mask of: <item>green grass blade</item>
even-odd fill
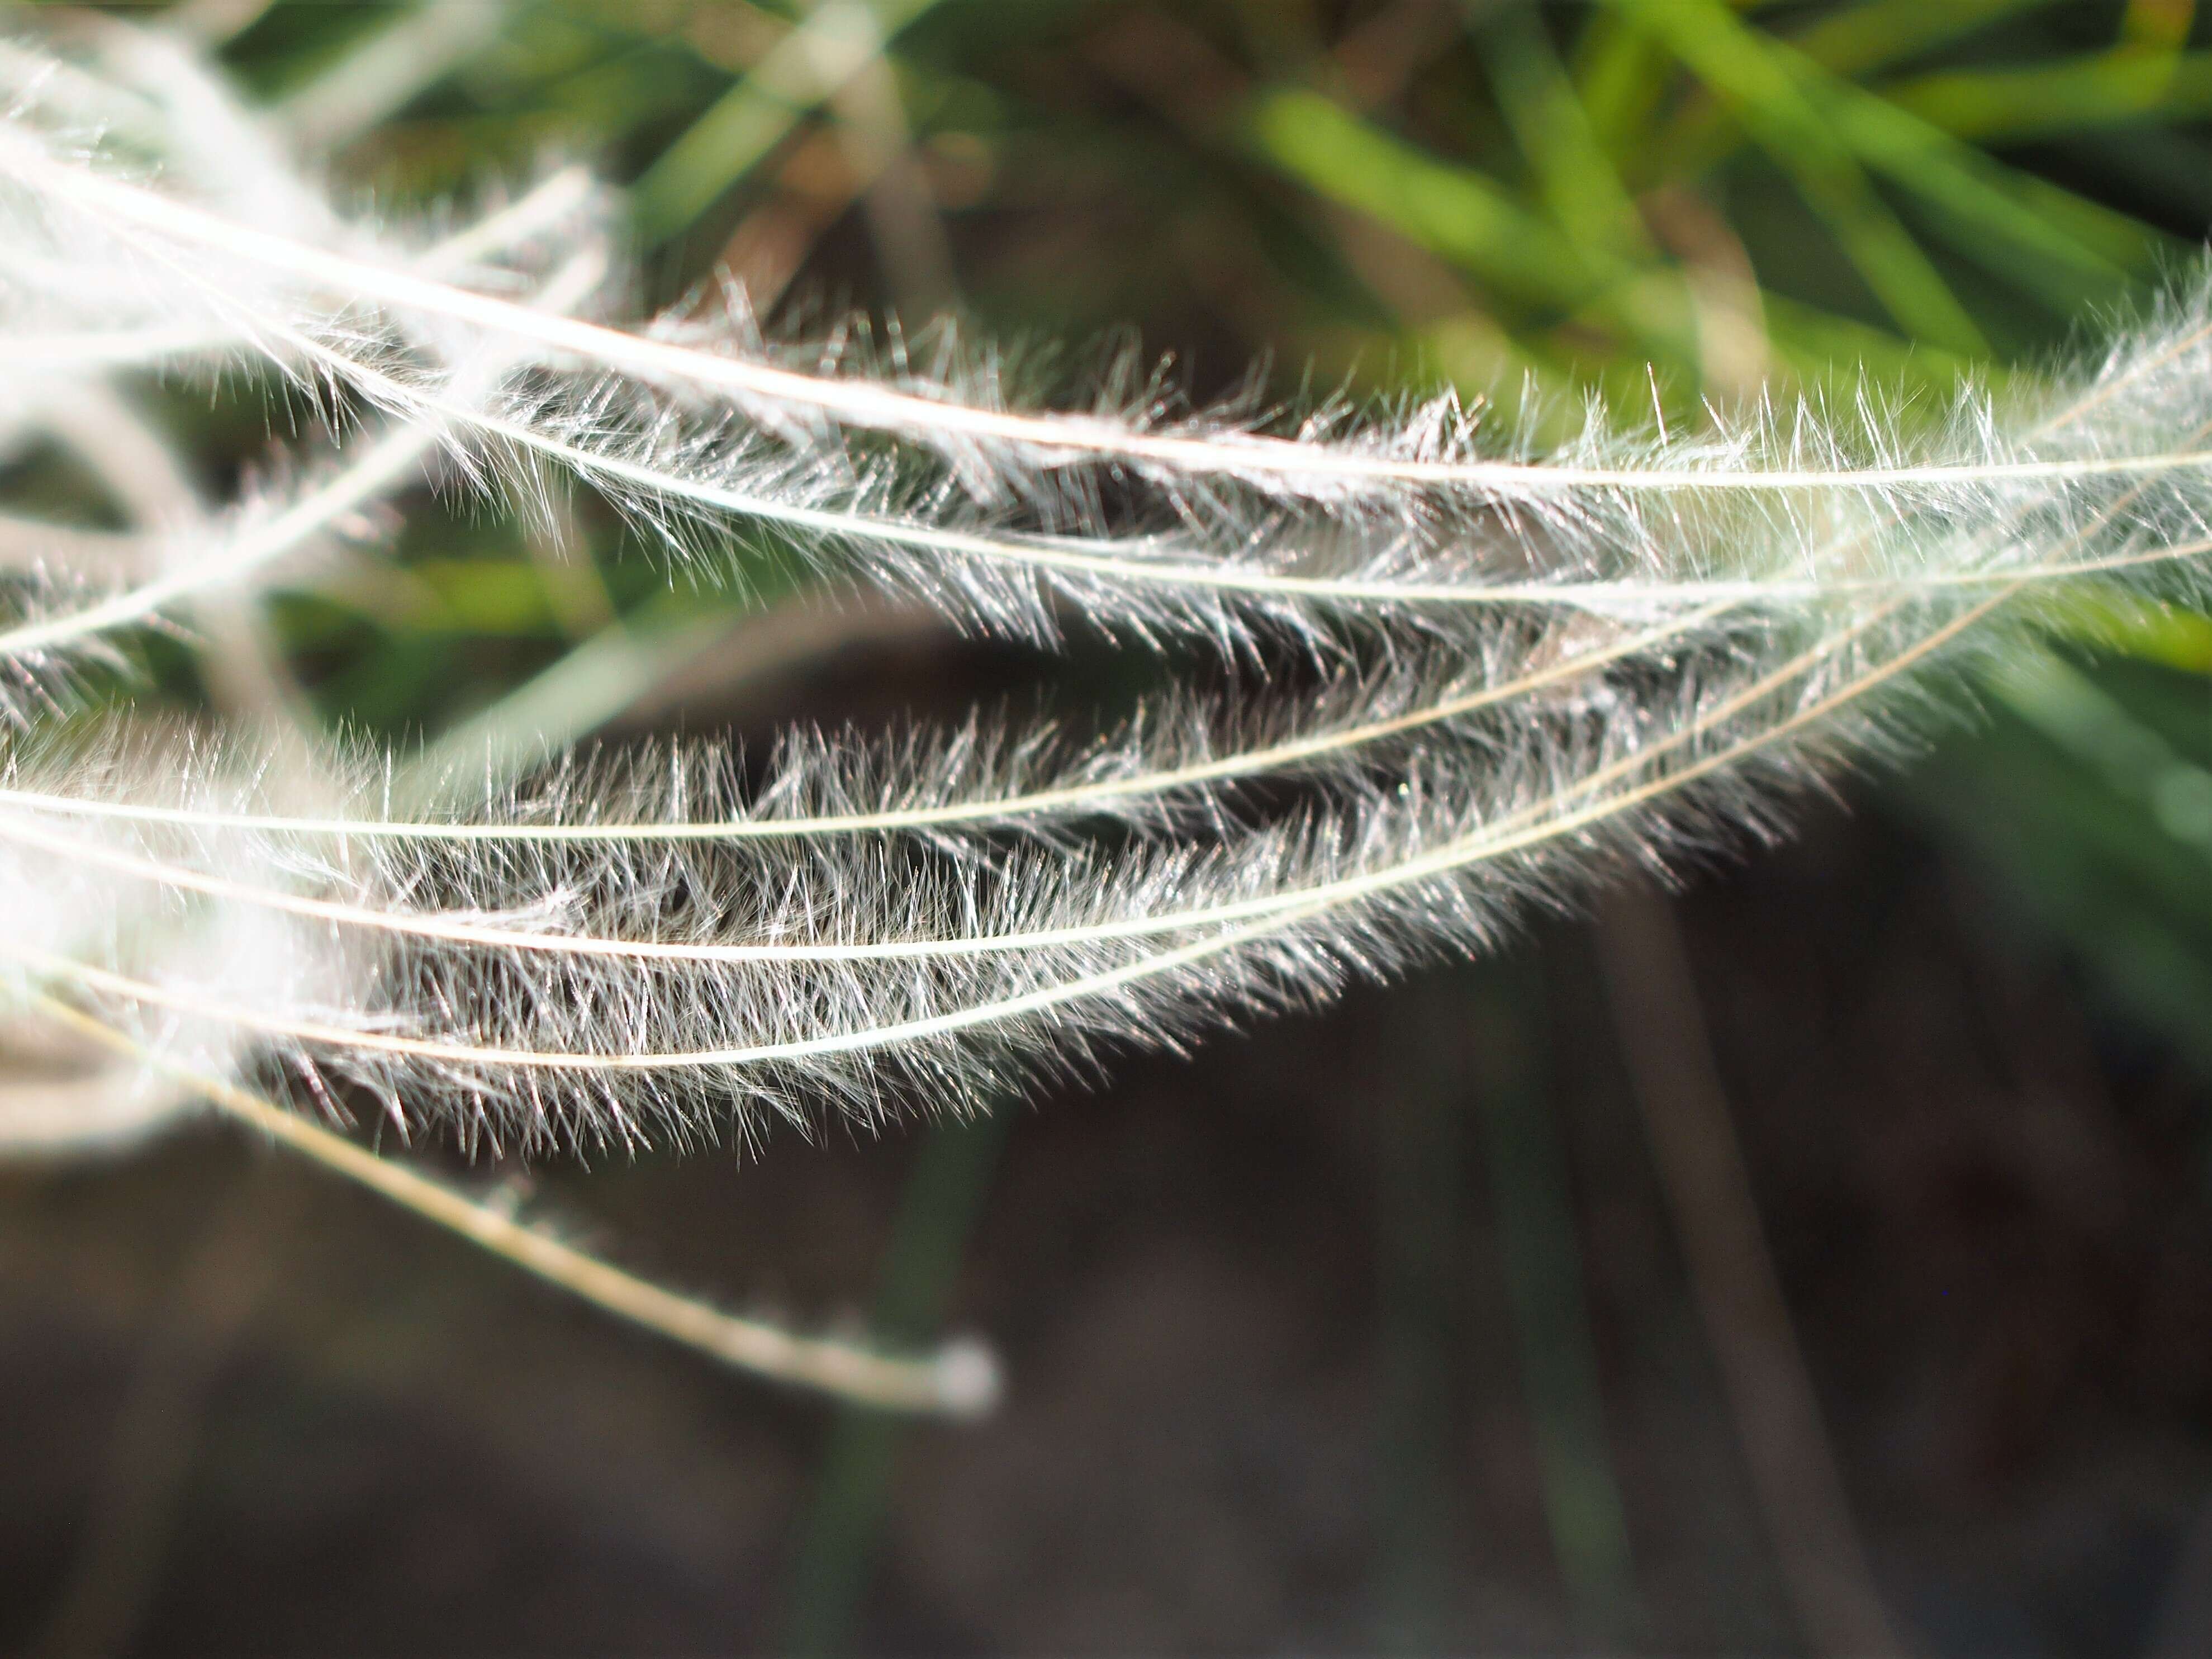
[[[1630,16],[1614,10],[1601,10],[1592,16],[1577,41],[1572,57],[1575,87],[1589,125],[1604,150],[1619,166],[1648,131],[1669,82],[1663,49]]]
[[[842,1408],[817,1480],[788,1591],[788,1617],[781,1650],[794,1656],[825,1656],[852,1652],[866,1587],[875,1565],[903,1421],[894,1414],[859,1407]],[[887,1249],[872,1316],[890,1340],[909,1332],[937,1333],[977,1215],[985,1201],[1016,1109],[1010,1104],[973,1120],[943,1124],[931,1132],[915,1160]]]
[[[1634,1625],[1636,1596],[1626,1510],[1608,1450],[1604,1402],[1565,1158],[1547,1095],[1541,1042],[1545,1024],[1539,989],[1526,969],[1516,979],[1496,975],[1474,1012],[1477,1091],[1486,1135],[1499,1259],[1509,1295],[1555,1555],[1589,1636],[1610,1648],[1626,1640]]]
[[[1964,253],[2070,313],[2088,300],[2106,296],[2131,275],[2146,275],[2155,268],[2166,239],[2123,215],[2084,201],[2057,185],[2006,167],[1886,100],[1801,62],[1808,93],[1839,137],[1864,164],[1936,210],[1927,221]]]
[[[1531,167],[1546,207],[1560,228],[1580,245],[1636,258],[1649,257],[1653,250],[1641,219],[1539,17],[1528,10],[1510,9],[1497,14],[1482,30],[1484,61],[1502,113]]]
[[[1766,40],[1717,0],[1614,0],[1738,112],[1740,118],[1822,219],[1879,301],[1910,335],[1965,355],[1984,356],[1989,347],[1982,333],[1929,259],[1875,189],[1858,163]]]
[[[1387,1654],[1432,1654],[1450,1649],[1458,1601],[1464,1520],[1451,1471],[1454,1446],[1462,1431],[1460,1344],[1466,1265],[1466,1079],[1457,1058],[1419,1035],[1448,1028],[1464,1014],[1464,988],[1455,980],[1410,986],[1388,1030],[1404,1032],[1406,1062],[1400,1085],[1377,1102],[1378,1411],[1376,1581],[1377,1648]]]
[[[1581,313],[1634,342],[1638,350],[1671,367],[1694,367],[1696,343],[1676,284],[1608,250],[1583,246],[1513,198],[1502,186],[1481,173],[1438,159],[1315,93],[1280,89],[1261,94],[1249,110],[1245,128],[1249,145],[1261,160],[1327,198],[1354,209],[1470,274],[1500,298],[1557,317]]]
[[[649,245],[665,242],[681,232],[771,152],[836,89],[836,82],[856,72],[866,56],[855,57],[859,17],[849,5],[824,5],[787,35],[668,147],[636,182],[631,198],[639,236]],[[882,0],[873,9],[871,50],[880,50],[935,3],[935,0]]]
[[[2015,143],[2129,123],[2170,122],[2203,118],[2212,112],[2212,52],[2168,53],[2121,50],[2018,67],[1942,72],[1887,83],[1880,91],[1893,104],[1954,137],[1984,144]]]
[[[1680,284],[1666,271],[1577,244],[1516,201],[1492,179],[1430,155],[1315,93],[1284,90],[1262,94],[1247,112],[1246,141],[1259,159],[1325,198],[1366,215],[1473,275],[1504,298],[1588,320],[1622,333],[1644,356],[1674,371],[1694,372],[1698,363],[1694,325],[1682,307]],[[1761,301],[1778,356],[1812,379],[1865,371],[1890,385],[1949,384],[1970,359],[1939,346],[1911,347],[1881,329],[1780,295],[1762,292]],[[1630,364],[1619,378],[1642,387],[1644,368]]]
[[[1329,199],[1356,208],[1460,266],[1502,294],[1516,300],[1556,307],[1573,304],[1594,286],[1598,277],[1575,242],[1516,202],[1504,188],[1478,173],[1440,161],[1315,92],[1280,88],[1260,93],[1248,112],[1245,131],[1260,157]]]
[[[2051,0],[1868,0],[1864,3],[1846,7],[1821,18],[1787,38],[1793,47],[1809,59],[1840,76],[1856,77],[1946,46],[1975,31],[2026,11],[2053,3]]]

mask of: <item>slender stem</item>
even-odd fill
[[[173,1060],[59,998],[40,993],[30,1000],[39,1012],[189,1089],[226,1115],[523,1270],[628,1322],[763,1377],[887,1410],[972,1417],[988,1412],[996,1401],[996,1375],[989,1356],[969,1341],[948,1344],[930,1358],[898,1358],[828,1338],[801,1336],[765,1322],[739,1317],[648,1282],[423,1176],[384,1158],[255,1094]]]
[[[674,380],[749,399],[810,410],[838,422],[930,441],[994,443],[1060,456],[1137,461],[1187,474],[1262,477],[1307,492],[1377,486],[1454,488],[1512,496],[1597,489],[1652,494],[1692,490],[1893,489],[2015,481],[2041,482],[2155,473],[2212,463],[2212,453],[2041,460],[1918,463],[1863,468],[1601,467],[1496,460],[1436,461],[1402,458],[1340,445],[1231,433],[1188,436],[1142,430],[1102,417],[1056,413],[1030,414],[963,403],[941,392],[908,391],[866,379],[808,374],[556,315],[259,230],[80,167],[64,165],[19,140],[0,155],[0,164],[57,202],[264,266],[357,298],[448,318],[649,380]]]
[[[15,788],[0,788],[0,806],[82,819],[161,824],[201,830],[371,839],[549,843],[769,840],[1001,823],[1091,811],[1215,782],[1284,770],[1467,714],[1515,697],[1583,677],[1600,667],[1658,647],[1721,615],[1726,607],[1715,605],[1511,678],[1422,705],[1402,714],[1177,767],[994,798],[951,801],[934,805],[830,815],[676,822],[633,821],[544,824],[313,817],[144,805]]]
[[[1503,581],[1302,575],[1221,558],[1170,538],[1122,538],[988,533],[915,518],[810,506],[759,489],[734,488],[678,472],[653,461],[558,437],[530,422],[488,411],[477,402],[410,383],[273,318],[259,322],[263,334],[331,370],[375,401],[431,423],[459,429],[558,462],[607,489],[769,522],[791,532],[859,546],[898,547],[935,556],[1024,567],[1069,579],[1131,587],[1195,590],[1255,599],[1354,606],[1405,605],[1581,610],[1607,617],[1690,604],[1780,604],[1863,593],[1971,589],[2032,575],[2081,574],[2132,568],[2162,556],[2134,552],[2045,566],[2007,566],[1869,575],[1575,579]],[[2093,476],[2154,477],[2212,465],[2212,450],[2190,448],[2142,457],[2054,465],[2034,476],[2052,485]],[[1809,484],[1781,473],[1757,472],[1778,489],[1844,488],[1844,479],[1859,479],[1870,496],[1885,488],[1879,471],[1822,475]],[[1717,475],[1646,472],[1633,476],[1713,477]],[[1946,474],[1954,484],[1988,481]]]

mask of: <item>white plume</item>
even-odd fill
[[[286,488],[181,530],[145,529],[135,578],[57,526],[45,554],[0,558],[14,612],[0,623],[9,736],[0,741],[0,975],[109,1009],[154,1044],[276,1054],[326,1103],[365,1088],[403,1125],[437,1115],[500,1141],[690,1139],[781,1116],[961,1109],[1030,1075],[1313,997],[1432,952],[1482,948],[1525,906],[1565,902],[1593,872],[1779,830],[1791,788],[1911,736],[1927,691],[2072,586],[2097,581],[2152,601],[2202,593],[2212,538],[2212,313],[2199,289],[2124,327],[2089,368],[1929,409],[1769,402],[1691,434],[1620,430],[1594,410],[1579,441],[1541,458],[1485,408],[1444,398],[1371,418],[1346,409],[1187,410],[1158,380],[1124,368],[1081,410],[1020,402],[1006,361],[952,338],[770,342],[733,293],[635,330],[593,319],[611,284],[602,198],[572,172],[439,239],[349,222],[267,148],[235,179],[168,133],[210,120],[198,95],[153,96],[114,60],[71,67],[19,46],[0,58],[13,98],[0,144],[0,417],[33,422],[52,390],[132,369],[277,371],[363,428]],[[388,757],[337,752],[279,766],[250,740],[75,717],[71,678],[198,595],[261,584],[435,464],[532,503],[563,476],[602,493],[683,558],[716,568],[735,538],[762,538],[939,605],[970,625],[1051,641],[1074,618],[1133,642],[1194,639],[1219,647],[1248,699],[1165,692],[1098,739],[1002,718],[885,740],[793,732],[759,778],[712,747],[569,760],[508,787],[403,790]]]

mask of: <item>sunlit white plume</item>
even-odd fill
[[[2200,592],[2212,533],[2212,324],[2200,289],[2129,326],[2087,367],[2002,396],[1970,386],[1950,404],[1764,403],[1690,434],[1623,429],[1594,410],[1577,441],[1542,456],[1476,404],[1188,410],[1162,382],[1123,367],[1084,404],[1029,403],[1005,362],[952,337],[771,340],[729,291],[641,328],[617,325],[606,202],[580,173],[559,172],[466,223],[372,228],[343,215],[190,63],[119,32],[73,63],[9,47],[0,151],[0,428],[34,432],[56,400],[128,374],[278,373],[333,417],[335,447],[229,507],[121,538],[9,519],[0,633],[0,971],[204,1054],[275,1057],[328,1106],[369,1098],[403,1123],[438,1117],[498,1141],[690,1139],[785,1116],[957,1109],[1115,1045],[1164,1042],[1440,951],[1480,948],[1527,905],[1563,902],[1595,872],[1779,829],[1792,787],[1909,733],[1928,691],[2047,604],[2093,582],[2153,602]],[[1132,646],[1200,645],[1242,696],[1164,693],[1099,737],[994,717],[886,739],[795,732],[761,771],[707,745],[568,761],[514,782],[427,787],[377,754],[283,752],[245,732],[185,735],[79,710],[76,678],[223,593],[248,590],[368,523],[362,511],[431,471],[539,505],[560,479],[602,493],[680,558],[714,571],[736,542],[766,543],[940,605],[966,625],[1046,642],[1087,627]]]

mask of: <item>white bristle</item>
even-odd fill
[[[604,195],[569,172],[442,238],[348,221],[265,143],[238,180],[159,133],[202,105],[113,86],[113,139],[87,125],[104,83],[15,48],[0,64],[15,90],[0,150],[0,420],[34,422],[58,387],[99,383],[118,366],[261,365],[367,408],[375,423],[274,487],[79,568],[67,534],[22,561],[0,635],[0,887],[11,905],[0,972],[128,1015],[145,1040],[214,1065],[273,1054],[307,1083],[364,1088],[403,1124],[441,1118],[500,1141],[684,1141],[837,1111],[867,1122],[908,1101],[956,1110],[1033,1074],[1328,994],[1346,978],[1489,943],[1528,904],[1560,902],[1611,862],[1657,862],[1780,827],[1792,787],[1911,738],[1931,687],[2072,585],[2109,582],[2152,600],[2202,594],[2212,539],[2212,310],[2202,285],[2118,331],[2103,358],[2003,397],[1970,386],[1942,412],[1768,400],[1694,434],[1607,427],[1548,456],[1449,398],[1363,423],[1340,410],[1177,414],[1151,376],[1126,372],[1084,409],[1022,405],[993,353],[767,341],[733,295],[716,312],[623,328],[594,315],[617,291]],[[939,606],[968,625],[1050,641],[1074,614],[1120,640],[1209,641],[1234,665],[1297,659],[1315,684],[1233,702],[1175,690],[1085,742],[1007,718],[890,739],[793,732],[757,785],[712,747],[557,763],[512,787],[440,790],[443,815],[397,810],[388,756],[335,750],[282,763],[252,738],[50,720],[120,634],[272,579],[434,467],[540,511],[556,477],[597,489],[678,557],[712,567],[734,538],[764,536]],[[963,1358],[943,1379],[964,1401],[996,1386]],[[1288,803],[1255,804],[1253,783],[1293,780]]]

